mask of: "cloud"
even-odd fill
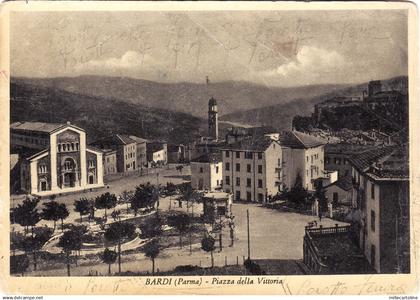
[[[332,50],[331,51],[313,46],[302,46],[294,59],[273,69],[263,71],[260,75],[282,79],[284,84],[298,83],[296,81],[307,84],[329,82],[336,82],[337,78],[349,65],[345,58],[337,52]]]
[[[113,57],[111,58],[100,60],[91,60],[87,62],[78,65],[74,68],[78,71],[99,71],[104,70],[127,69],[133,69],[140,68],[143,64],[148,63],[152,60],[150,56],[146,54],[144,56],[136,51],[126,51],[121,57],[117,58]]]

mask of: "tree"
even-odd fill
[[[53,233],[52,229],[48,227],[38,227],[33,230],[34,234],[32,236],[26,237],[21,241],[22,244],[20,248],[21,248],[27,253],[32,253],[33,257],[33,261],[34,269],[35,271],[37,268],[37,254],[38,252],[43,246],[51,237]]]
[[[37,206],[40,200],[39,198],[31,198],[27,197],[23,200],[22,204],[18,204],[18,206],[12,209],[12,213],[14,222],[24,227],[25,227],[25,234],[29,231],[28,227],[30,226],[32,229],[32,236],[33,234],[33,227],[39,222],[41,218],[39,212],[38,214]]]
[[[158,236],[162,233],[163,220],[162,219],[159,215],[155,215],[155,217],[153,217],[146,221],[140,224],[141,236],[141,238],[152,238]]]
[[[130,223],[120,222],[116,222],[111,224],[110,224],[104,235],[106,240],[112,242],[117,242],[118,244],[118,261],[119,273],[121,273],[121,244],[123,239],[128,238],[134,237],[135,233],[135,227],[134,225]]]
[[[315,190],[314,197],[318,199],[319,201],[319,214],[321,214],[327,210],[328,203],[327,202],[327,198],[325,195],[325,189],[324,189],[322,184],[322,180],[315,180],[314,184],[315,188]]]
[[[308,193],[307,189],[303,188],[301,176],[298,173],[294,186],[288,192],[286,188],[283,194],[288,200],[289,201],[296,206],[300,207],[304,206],[308,197]]]
[[[107,248],[106,248],[103,253],[102,255],[102,259],[104,263],[108,264],[108,273],[110,276],[111,272],[111,265],[116,262],[117,257],[117,253],[114,251]]]
[[[80,215],[80,221],[82,224],[82,219],[83,215],[88,215],[90,212],[90,201],[86,198],[82,198],[79,200],[75,200],[74,203],[74,211],[78,212]]]
[[[106,210],[115,207],[117,203],[117,199],[115,195],[116,194],[111,194],[108,192],[96,197],[95,200],[95,207],[98,209],[104,209],[105,211],[105,218],[107,218],[107,214]]]
[[[63,225],[64,219],[65,219],[69,216],[69,212],[65,204],[64,203],[60,203],[57,209],[57,213],[58,217],[61,221],[61,226],[63,232],[64,230],[64,223]]]
[[[167,184],[165,188],[165,194],[170,197],[169,202],[170,200],[169,206],[169,210],[171,209],[172,201],[171,197],[175,195],[177,191],[176,186],[171,182],[167,182]]]
[[[134,191],[124,191],[120,194],[119,198],[119,202],[127,205],[127,212],[129,212],[129,206],[131,202],[131,200],[134,196]]]
[[[134,196],[131,200],[131,207],[134,211],[136,216],[138,211],[138,210],[142,208],[149,208],[154,207],[158,199],[158,195],[157,191],[153,185],[151,185],[148,181],[148,183],[144,185],[144,184],[137,186],[135,191]]]
[[[70,276],[70,256],[72,251],[77,251],[81,249],[82,244],[82,240],[81,235],[79,230],[75,229],[71,229],[63,233],[59,240],[58,246],[62,248],[66,255],[67,267],[67,275]]]
[[[52,201],[44,203],[44,207],[42,210],[41,215],[42,219],[55,222],[54,223],[54,232],[56,228],[56,220],[57,222],[60,218],[60,213],[59,215],[60,209],[60,204],[57,202],[53,200]]]
[[[210,252],[211,256],[211,265],[212,269],[214,267],[214,263],[213,252],[215,249],[215,240],[214,238],[210,236],[207,236],[203,238],[201,242],[201,247],[204,251],[209,252]]]
[[[180,247],[181,249],[182,247],[182,234],[189,228],[190,220],[191,222],[190,217],[188,214],[184,213],[178,213],[180,214],[175,214],[168,217],[168,222],[170,226],[175,227],[179,231]]]
[[[156,273],[155,272],[155,258],[159,255],[160,251],[158,242],[155,240],[151,240],[150,242],[145,245],[144,250],[145,256],[150,258],[152,261],[152,274]]]
[[[120,214],[121,216],[121,210],[114,210],[111,214],[111,216],[115,222],[116,221],[121,220]]]
[[[10,257],[10,270],[11,274],[20,274],[23,276],[25,271],[28,269],[29,265],[29,260],[27,256],[28,255],[20,255],[16,256],[14,255]]]

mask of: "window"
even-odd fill
[[[259,203],[263,202],[264,196],[262,193],[259,193],[258,196],[258,202],[261,202]]]
[[[230,185],[230,178],[231,177],[227,176],[226,175],[225,180],[226,185]]]
[[[341,165],[341,158],[335,158],[335,164]]]
[[[200,167],[200,173],[203,173],[203,167]]]
[[[225,165],[226,172],[227,171],[231,170],[230,169],[230,164],[228,161]]]
[[[219,186],[219,180],[217,180],[216,183],[217,186]]]
[[[245,152],[245,159],[252,159],[253,158],[252,153],[253,152]]]
[[[229,151],[225,151],[225,155],[228,159],[230,156],[230,152]]]
[[[261,174],[262,174],[262,165],[258,165],[258,173]]]
[[[312,154],[311,157],[311,164],[313,164],[314,158]]]
[[[374,199],[375,197],[375,187],[374,183],[371,183],[371,198]]]
[[[62,147],[63,151],[66,151],[66,144],[63,144]]]
[[[240,159],[238,158],[240,158],[240,153],[238,150],[236,153],[236,158]]]
[[[251,187],[251,179],[249,178],[247,178],[247,187]]]
[[[262,153],[258,153],[258,159],[262,159]]]
[[[263,187],[263,183],[262,179],[258,179],[258,188],[262,188]]]
[[[371,230],[374,231],[375,231],[375,213],[372,209],[371,211]]]
[[[46,165],[42,164],[43,165],[39,165],[39,173],[47,173],[47,169]]]
[[[219,171],[219,167],[217,165],[216,167],[216,173],[220,172]]]
[[[238,177],[236,177],[236,186],[240,186],[240,178]]]
[[[251,171],[251,165],[249,164],[247,164],[247,172],[250,173]]]
[[[61,144],[58,144],[58,152],[61,152]]]
[[[325,163],[328,164],[330,163],[330,158],[327,156],[325,156]]]
[[[240,191],[236,191],[235,195],[235,199],[239,201],[240,199],[241,201],[241,195]]]
[[[247,192],[247,201],[251,201],[251,193],[249,192]]]
[[[240,163],[236,163],[236,172],[240,172]]]
[[[309,156],[306,156],[306,162],[309,162]]]
[[[372,244],[371,247],[371,265],[375,268],[376,253],[376,249],[375,245]]]

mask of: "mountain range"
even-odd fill
[[[187,113],[202,118],[207,118],[207,104],[210,97],[214,97],[218,101],[219,116],[245,110],[255,109],[272,105],[284,104],[298,98],[310,98],[322,95],[328,92],[345,88],[345,85],[312,85],[286,88],[265,86],[243,81],[227,81],[204,84],[184,82],[176,83],[162,83],[125,77],[112,77],[104,76],[85,75],[76,77],[44,78],[14,78],[14,82],[39,87],[51,88],[81,95],[104,98],[109,98],[133,104],[138,104],[154,108],[162,108]]]
[[[219,113],[221,122],[220,128],[222,132],[233,123],[252,125],[270,125],[281,130],[290,129],[293,117],[297,115],[307,115],[311,113],[315,104],[336,96],[351,95],[361,95],[367,88],[367,84],[353,85],[319,85],[288,88],[270,87],[239,81],[216,82],[211,84],[181,83],[161,83],[138,79],[100,76],[81,76],[77,77],[49,78],[11,78],[11,121],[20,121],[71,122],[87,130],[89,140],[92,140],[113,133],[132,134],[151,139],[158,138],[177,143],[187,143],[199,136],[207,134],[207,102],[210,97],[217,98]],[[405,77],[396,77],[382,82],[386,89],[396,88]]]

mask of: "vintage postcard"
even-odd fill
[[[418,23],[416,6],[408,2],[328,2],[306,3],[274,2],[21,2],[3,3],[0,7],[1,162],[1,232],[0,287],[8,295],[92,294],[220,294],[339,295],[349,294],[414,295],[418,289],[417,251],[419,174]]]

